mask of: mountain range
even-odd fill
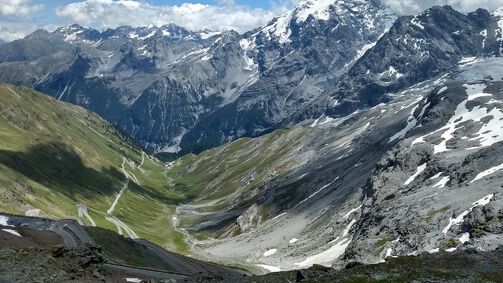
[[[195,32],[173,25],[140,28],[124,27],[99,31],[75,25],[62,27],[53,32],[39,30],[23,39],[0,45],[0,81],[32,88],[48,94],[51,98],[25,87],[0,86],[1,109],[0,181],[3,197],[12,201],[4,210],[11,213],[46,215],[55,218],[71,218],[115,230],[130,238],[143,237],[167,248],[208,260],[242,266],[257,273],[301,269],[320,264],[340,268],[352,263],[375,264],[397,257],[472,249],[492,252],[503,243],[503,203],[500,199],[503,180],[503,8],[492,12],[482,9],[464,14],[448,6],[435,6],[415,16],[396,16],[379,1],[306,1],[262,27],[243,34],[232,32]],[[77,106],[85,107],[103,117],[107,122]],[[166,155],[180,157],[167,163]]]
[[[76,25],[62,27],[51,33],[39,30],[21,40],[14,41],[0,48],[0,80],[30,87],[62,100],[82,106],[97,113],[116,124],[134,139],[155,152],[177,153],[198,152],[244,136],[256,136],[275,129],[282,121],[320,96],[332,83],[340,78],[388,29],[395,17],[377,1],[346,1],[333,6],[331,1],[309,1],[273,20],[266,26],[242,35],[232,31],[217,33],[196,33],[174,25],[141,28],[121,27],[101,32]]]

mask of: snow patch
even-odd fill
[[[275,249],[270,249],[266,251],[263,254],[264,257],[268,257],[273,255],[279,250]]]
[[[440,94],[444,92],[449,88],[445,86],[441,88],[438,92],[438,94]]]
[[[296,238],[292,238],[289,242],[289,244],[293,244],[297,242],[299,240]]]
[[[217,31],[202,31],[204,32],[200,32],[199,35],[201,38],[202,39],[207,39],[214,36],[219,35],[223,32]]]
[[[342,240],[330,248],[318,254],[311,256],[307,257],[304,261],[298,263],[294,263],[294,265],[300,268],[306,268],[310,267],[315,264],[325,265],[338,258],[344,253],[348,245],[350,244],[351,240],[346,238]]]
[[[344,219],[350,218],[348,217],[355,212],[359,211],[362,207],[362,205],[361,205],[357,207],[353,209],[352,209],[347,213],[343,216],[343,220]]]
[[[487,108],[482,105],[475,106],[470,111],[466,106],[468,102],[481,97],[488,97],[493,95],[486,93],[484,93],[485,85],[481,84],[475,85],[464,85],[467,90],[468,98],[458,105],[453,116],[445,126],[431,133],[425,135],[414,140],[413,144],[424,142],[424,138],[441,131],[444,131],[441,136],[442,140],[439,144],[434,145],[434,154],[450,151],[447,147],[447,143],[455,137],[454,133],[468,121],[480,122],[484,118],[492,116],[494,118],[487,122],[480,128],[479,132],[475,134],[469,140],[479,142],[480,146],[471,149],[491,146],[495,143],[503,141],[503,126],[500,119],[503,119],[503,111],[497,107]]]
[[[0,224],[1,226],[10,227],[15,227],[15,226],[8,224],[9,219],[10,218],[4,215],[0,215]],[[16,231],[12,229],[1,229],[4,231],[11,234],[21,237],[21,235]]]
[[[156,32],[156,30],[154,30],[148,34],[147,35],[142,37],[138,37],[139,40],[144,40],[150,38],[154,36]]]
[[[480,34],[483,38],[484,38],[482,44],[482,48],[485,48],[486,41],[488,33],[486,28],[485,30],[481,31]]]
[[[355,223],[357,222],[356,219],[353,219],[347,226],[343,231],[342,237],[344,237],[348,235],[350,230]]]
[[[433,180],[438,178],[444,173],[440,172],[430,178],[430,180]]]
[[[501,170],[503,170],[503,164],[500,164],[500,165],[490,168],[484,171],[479,173],[470,183],[470,184],[475,182],[486,177],[487,176],[491,175]]]
[[[341,256],[345,251],[347,247],[351,242],[351,238],[346,237],[349,233],[349,232],[353,225],[357,222],[354,218],[346,227],[343,231],[342,237],[338,237],[333,241],[329,244],[335,244],[328,249],[322,252],[308,257],[303,261],[298,263],[294,263],[294,265],[300,268],[306,268],[310,267],[315,264],[330,266],[330,263]]]
[[[271,25],[264,28],[263,32],[267,33],[269,36],[274,35],[277,39],[280,44],[283,44],[291,42],[290,37],[292,33],[292,32],[289,26],[293,15],[290,13],[286,13],[277,18],[275,22]]]
[[[330,7],[334,5],[335,0],[318,0],[314,1],[308,1],[299,7],[298,11],[296,15],[297,19],[296,18],[297,23],[305,22],[310,15],[317,19],[327,21],[330,17]]]
[[[473,64],[477,62],[477,57],[464,57],[457,63],[460,65],[469,65]]]
[[[364,45],[359,51],[358,49],[357,54],[354,60],[355,61],[359,60],[367,51],[374,47],[377,43],[378,42],[373,42],[375,43],[371,43]]]
[[[384,77],[391,77],[395,79],[398,79],[404,76],[403,74],[399,72],[392,66],[390,66],[388,70],[380,74],[382,75],[379,76]]]
[[[392,142],[396,140],[403,139],[408,133],[408,132],[416,127],[418,122],[422,117],[427,109],[431,104],[429,101],[428,103],[424,105],[417,119],[414,115],[414,114],[417,109],[420,105],[417,105],[412,109],[408,118],[406,127],[394,135],[390,138],[389,142]],[[422,96],[415,101],[415,103],[418,103],[421,99],[422,101]]]
[[[327,188],[339,179],[339,177],[336,177],[332,182],[321,187],[320,189],[313,193],[305,199],[301,201],[298,205],[299,205],[307,201],[312,198],[316,195],[322,191]],[[308,174],[303,174],[299,179],[301,179]]]
[[[439,182],[434,185],[433,186],[433,187],[438,188],[444,188],[449,181],[450,181],[450,177],[448,175],[447,177],[443,177]]]
[[[413,175],[406,180],[404,184],[406,186],[410,184],[426,169],[427,165],[425,162],[424,164],[420,165],[417,169],[417,170],[414,175]]]
[[[136,32],[131,32],[128,34],[128,38],[132,39],[136,39],[140,37],[139,36]]]
[[[2,231],[12,234],[19,237],[23,237],[16,231],[11,229],[2,229]]]
[[[9,217],[2,215],[0,215],[0,225],[8,227],[14,227],[13,225],[9,225],[8,223],[9,219]]]
[[[271,272],[279,272],[282,270],[278,267],[269,265],[262,264],[258,264],[256,265],[267,270]]]
[[[486,205],[493,199],[494,195],[495,194],[490,194],[479,200],[473,203],[471,207],[467,210],[463,211],[460,215],[455,218],[450,218],[449,220],[449,224],[444,228],[442,232],[444,235],[447,234],[450,229],[453,225],[458,225],[463,222],[465,217],[476,207],[482,207]]]
[[[459,241],[463,244],[469,241],[470,241],[470,233],[468,232],[464,233],[463,233],[459,239]]]
[[[424,30],[425,28],[421,21],[416,17],[414,17],[411,22],[412,25],[421,29]]]

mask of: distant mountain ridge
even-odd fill
[[[59,219],[76,219],[81,225],[96,226],[113,230],[130,238],[141,237],[155,242],[172,250],[186,253],[186,245],[181,234],[173,230],[170,224],[172,218],[166,211],[182,197],[166,187],[167,180],[164,175],[164,163],[146,154],[115,127],[95,114],[80,107],[68,103],[57,101],[53,98],[31,89],[0,83],[0,197],[3,201],[1,212],[31,216],[44,216]],[[148,206],[149,210],[140,209]]]
[[[0,80],[29,86],[47,93],[57,98],[83,106],[113,122],[135,139],[156,152],[197,152],[243,136],[255,136],[273,129],[275,125],[320,95],[330,84],[344,73],[388,28],[395,18],[379,2],[380,1],[308,1],[263,27],[243,35],[230,31],[217,34],[192,32],[175,25],[139,28],[122,27],[101,32],[75,25],[60,28],[52,33],[38,31],[21,40],[15,41],[0,48]]]
[[[122,27],[100,31],[73,25],[59,28],[54,32],[38,31],[23,39],[0,46],[0,81],[28,86],[94,111],[115,124],[148,149],[158,153],[181,154],[202,151],[245,136],[254,137],[306,119],[325,117],[341,117],[389,100],[387,94],[451,71],[463,57],[484,56],[501,56],[503,27],[500,9],[492,14],[482,9],[466,15],[447,7],[435,7],[418,15],[398,18],[379,1],[348,0],[303,1],[290,11],[274,19],[266,25],[241,35],[232,31],[219,32],[194,32],[172,24],[159,27]]]
[[[102,124],[95,114],[87,124],[58,113],[68,105],[36,93],[33,99],[19,99],[5,87],[4,119],[1,143],[11,149],[3,155],[8,168],[0,177],[0,185],[14,201],[8,209],[24,212],[27,208],[15,196],[30,200],[30,190],[17,181],[16,172],[27,172],[21,180],[36,178],[36,193],[58,190],[57,198],[37,198],[32,206],[60,217],[87,211],[74,199],[60,197],[76,191],[72,182],[69,190],[60,183],[79,170],[67,171],[68,163],[44,148],[26,151],[39,137],[64,138],[65,144],[91,154],[81,156],[93,173],[107,163],[112,171],[102,170],[115,186],[101,182],[76,184],[91,197],[77,200],[90,208],[91,217],[134,236],[136,230],[171,247],[196,252],[203,257],[272,272],[306,268],[315,264],[342,268],[353,262],[373,264],[395,257],[473,249],[492,251],[503,244],[503,203],[500,196],[503,177],[503,9],[492,13],[482,9],[464,15],[448,6],[435,6],[417,15],[395,18],[377,1],[307,1],[264,26],[243,35],[230,31],[206,37],[175,26],[136,28],[124,27],[100,33],[73,25],[51,33],[39,31],[22,40],[0,47],[0,79],[44,89],[56,98],[82,105],[113,121],[138,142],[157,152],[186,155],[172,162],[162,163],[93,126]],[[54,106],[40,114],[30,114],[43,98]],[[57,130],[48,130],[38,120],[48,114]],[[107,219],[114,211],[114,197],[121,196],[116,215],[123,223]],[[45,191],[46,174],[57,180],[53,187]],[[45,205],[51,199],[64,199],[56,206]],[[31,165],[46,159],[50,166]],[[45,158],[31,158],[36,152]]]

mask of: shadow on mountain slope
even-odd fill
[[[34,145],[25,152],[20,152],[4,150],[0,150],[0,163],[34,181],[49,187],[54,190],[76,201],[76,194],[87,199],[94,199],[101,195],[112,195],[116,193],[125,181],[125,175],[115,167],[101,168],[92,168],[85,165],[81,156],[70,147],[62,143],[54,142],[56,143],[46,143]],[[132,181],[129,185],[130,189],[140,194],[168,203],[174,203],[175,200],[164,195],[160,192],[148,187],[135,184]]]
[[[64,144],[60,143],[46,143],[35,145],[25,152],[17,152],[5,150],[0,150],[0,163],[36,182],[46,185],[66,196],[75,200],[75,194],[80,194],[86,198],[93,199],[99,194],[110,195],[117,191],[118,183],[125,181],[125,177],[120,171],[115,168],[106,168],[101,171],[88,167],[84,164],[82,159],[75,151]]]

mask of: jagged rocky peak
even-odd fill
[[[88,29],[78,24],[70,24],[72,25],[68,25],[62,26],[55,30],[55,32],[60,33],[66,33],[70,32],[79,31],[87,30]]]
[[[140,40],[145,40],[151,38],[160,38],[176,40],[185,39],[193,40],[196,39],[200,39],[199,35],[187,29],[174,24],[168,24],[160,27],[154,26],[153,25],[146,27],[130,28],[127,36],[129,39]]]
[[[104,31],[83,27],[77,24],[73,24],[71,25],[63,26],[54,31],[54,34],[63,36],[63,39],[67,42],[75,44],[90,44],[96,47],[104,41],[108,40],[119,39],[131,41],[145,41],[153,38],[155,39],[172,41],[181,40],[202,40],[200,39],[210,32],[200,33],[193,32],[187,29],[174,24],[168,24],[160,26],[160,27],[152,25],[144,27],[138,27],[122,26],[115,28],[111,28]]]
[[[356,109],[356,104],[366,104],[371,107],[387,100],[386,93],[394,92],[422,81],[439,76],[455,69],[461,64],[468,62],[472,58],[483,56],[501,56],[501,40],[497,40],[500,33],[496,19],[486,10],[482,9],[466,14],[461,13],[448,6],[435,6],[415,16],[406,16],[399,18],[377,44],[358,60],[345,76],[334,88],[331,98],[339,103],[329,107],[329,114],[337,116],[349,114]]]
[[[448,7],[437,7],[415,16],[398,18],[379,1],[349,0],[308,0],[300,3],[293,9],[262,27],[241,35],[233,31],[217,32],[207,31],[193,32],[173,24],[160,26],[138,27],[124,26],[103,31],[98,31],[75,25],[63,27],[36,40],[25,39],[16,44],[5,44],[0,49],[0,62],[19,62],[2,66],[6,71],[0,73],[1,80],[28,85],[66,101],[83,105],[111,120],[145,146],[155,150],[176,144],[184,152],[197,152],[245,136],[257,136],[291,120],[300,121],[307,117],[316,119],[323,114],[333,117],[348,115],[359,109],[370,107],[389,100],[386,94],[398,91],[418,82],[449,72],[467,57],[500,55],[502,48],[501,12],[490,13],[483,10],[468,14],[459,13]],[[77,47],[84,58],[89,59],[89,70],[83,76],[67,78]],[[55,68],[50,62],[56,55],[67,57]],[[27,65],[20,61],[40,60],[39,65]],[[111,115],[111,107],[121,110]],[[96,98],[89,93],[101,93]],[[114,101],[104,104],[101,99]]]
[[[284,44],[292,42],[292,38],[300,37],[304,32],[310,32],[308,27],[312,28],[320,22],[325,22],[336,21],[333,30],[347,25],[362,30],[373,30],[385,23],[389,26],[393,22],[396,17],[389,11],[382,6],[379,0],[375,1],[355,0],[348,1],[336,0],[321,0],[317,1],[309,0],[301,3],[292,10],[274,19],[267,25],[256,32],[256,34],[262,34],[266,41],[276,41],[280,44]]]
[[[77,24],[63,26],[55,30],[53,34],[62,36],[64,41],[71,43],[91,43],[100,38],[100,32],[94,29],[89,29]]]

